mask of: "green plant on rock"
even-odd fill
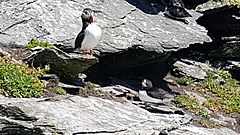
[[[233,79],[231,75],[228,71],[224,70],[213,70],[215,71],[211,71],[207,72],[207,76],[205,80],[201,81],[196,88],[193,88],[196,90],[202,93],[209,95],[206,102],[203,103],[204,106],[215,112],[222,111],[226,112],[227,113],[240,112],[240,88],[239,81]],[[223,81],[218,81],[221,80]]]
[[[26,46],[28,49],[33,48],[39,46],[44,48],[45,47],[53,46],[53,44],[46,42],[48,41],[44,42],[41,42],[37,40],[34,38],[32,38],[27,44]]]
[[[67,93],[63,88],[59,87],[49,87],[48,89],[52,91],[57,94],[62,95],[66,95]]]
[[[200,107],[195,108],[195,114],[200,116],[207,117],[209,115],[208,111],[207,111],[199,106]]]
[[[202,108],[201,107],[201,106],[197,99],[191,97],[188,95],[184,94],[182,95],[176,96],[174,101],[175,103],[178,107],[182,107],[193,112],[195,112],[196,115],[204,116],[204,117],[208,116],[208,112]]]
[[[90,82],[85,82],[85,87],[81,88],[80,87],[79,94],[85,97],[89,96],[93,96],[100,97],[102,93],[100,90],[98,90],[94,89],[98,87],[98,86]]]
[[[210,128],[216,128],[220,126],[220,123],[216,122],[217,121],[207,120],[200,120],[199,122],[203,127]]]
[[[179,83],[184,85],[188,85],[191,84],[197,80],[187,76],[183,76],[181,77],[176,81]]]
[[[225,0],[224,3],[225,4],[229,6],[236,6],[240,7],[240,0]],[[210,3],[209,4],[213,2],[215,0],[211,0],[206,3]]]
[[[182,107],[184,107],[188,109],[195,108],[198,106],[199,106],[199,102],[195,99],[189,96],[189,95],[184,94],[182,95],[176,96],[175,100],[175,104],[176,102],[177,106]]]
[[[43,67],[38,67],[37,69],[39,74],[45,74],[50,71],[50,65],[46,65]]]
[[[7,95],[5,96],[18,97],[38,97],[42,94],[40,90],[43,86],[43,85],[36,75],[38,75],[38,71],[37,70],[33,68],[29,68],[28,66],[24,64],[22,65],[16,64],[11,61],[11,58],[5,57],[0,57],[0,85],[1,93]]]

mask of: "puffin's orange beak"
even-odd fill
[[[89,18],[89,22],[92,23],[93,23],[93,16],[90,16]]]

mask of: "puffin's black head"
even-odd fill
[[[93,11],[89,8],[85,8],[82,13],[81,17],[83,21],[83,22],[92,23],[93,21]]]
[[[142,82],[141,87],[144,89],[149,89],[153,87],[153,85],[151,81],[147,79],[143,79]]]

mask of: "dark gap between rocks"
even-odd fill
[[[103,86],[113,85],[112,78],[117,78],[123,80],[129,80],[129,83],[135,85],[139,85],[140,87],[140,83],[143,78],[147,78],[151,80],[153,80],[153,83],[158,84],[162,84],[163,87],[167,87],[162,79],[167,73],[169,71],[169,67],[167,61],[166,63],[166,59],[168,59],[169,55],[168,53],[164,54],[159,54],[155,52],[152,52],[146,51],[140,48],[131,48],[127,50],[127,51],[116,54],[108,54],[103,57],[99,57],[99,63],[91,67],[85,72],[88,77],[87,80],[99,84]],[[158,81],[154,81],[155,80],[160,80]]]

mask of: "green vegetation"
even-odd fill
[[[196,87],[192,88],[192,89],[197,91],[204,95],[207,100],[201,105],[205,107],[206,107],[212,111],[216,112],[234,113],[235,112],[240,113],[240,82],[232,78],[231,74],[226,70],[212,70],[214,71],[209,71],[207,72],[207,76],[204,80],[200,81]],[[175,101],[178,106],[183,107],[187,109],[196,113],[196,114],[206,116],[207,112],[199,107],[201,106],[196,99],[192,98],[187,95],[181,95],[176,97]],[[188,82],[192,82],[192,80],[187,77],[184,77],[179,79],[181,83],[185,84]]]
[[[9,57],[1,57],[0,60],[0,92],[5,95],[7,96],[14,97],[38,97],[42,94],[40,90],[43,86],[43,85],[40,81],[37,76],[39,73],[39,71],[33,68],[30,68],[26,65],[25,64],[21,65],[13,63]],[[41,70],[41,72],[44,72],[44,70]]]
[[[48,82],[45,87],[47,90],[48,90],[60,95],[66,95],[67,93],[64,89],[58,86],[59,82],[60,82],[59,78],[55,77],[57,78],[53,78],[46,81]],[[48,67],[44,67],[47,68],[49,70],[50,70],[49,66],[46,66]]]
[[[39,46],[44,48],[45,47],[53,46],[53,44],[46,42],[42,42],[38,41],[34,38],[32,38],[27,44],[26,46],[28,49],[33,48]]]
[[[96,90],[95,88],[98,88],[96,87],[98,86],[90,82],[86,82],[85,85],[87,85],[79,90],[79,94],[85,97],[92,96],[100,97],[102,93],[100,90]]]
[[[237,5],[239,8],[240,4],[240,0],[226,0],[222,3],[225,5],[225,4],[229,6],[232,6]],[[212,5],[212,4],[214,0],[211,0],[207,2],[208,5]]]
[[[201,93],[210,95],[206,97],[207,101],[203,103],[204,106],[215,112],[219,111],[223,111],[227,113],[238,112],[239,114],[240,110],[240,88],[239,81],[233,79],[231,75],[228,71],[224,70],[214,70],[216,71],[211,71],[207,72],[207,78],[199,83],[199,85],[195,88],[193,88]],[[223,80],[224,81],[219,81],[219,80]]]
[[[187,85],[191,84],[197,80],[187,76],[184,76],[180,78],[176,81],[179,83],[183,85]]]
[[[48,90],[50,90],[57,94],[62,95],[66,95],[67,94],[65,90],[63,88],[59,87],[49,87]]]
[[[203,116],[203,117],[207,117],[209,115],[208,111],[207,111],[199,106],[199,108],[198,106],[195,110],[196,115]]]
[[[199,122],[203,127],[210,128],[216,128],[220,126],[220,123],[216,122],[217,121],[207,120],[200,120]]]
[[[50,66],[49,65],[45,65],[45,66],[40,68],[40,67],[37,68],[38,74],[45,74],[50,71]]]
[[[195,112],[196,115],[204,116],[204,117],[208,116],[208,112],[202,108],[201,109],[201,104],[194,98],[193,98],[188,95],[184,94],[182,95],[176,96],[175,100],[175,104],[179,107],[183,107],[193,112]]]
[[[236,5],[240,6],[240,0],[230,0],[226,1],[227,3],[227,5]]]

